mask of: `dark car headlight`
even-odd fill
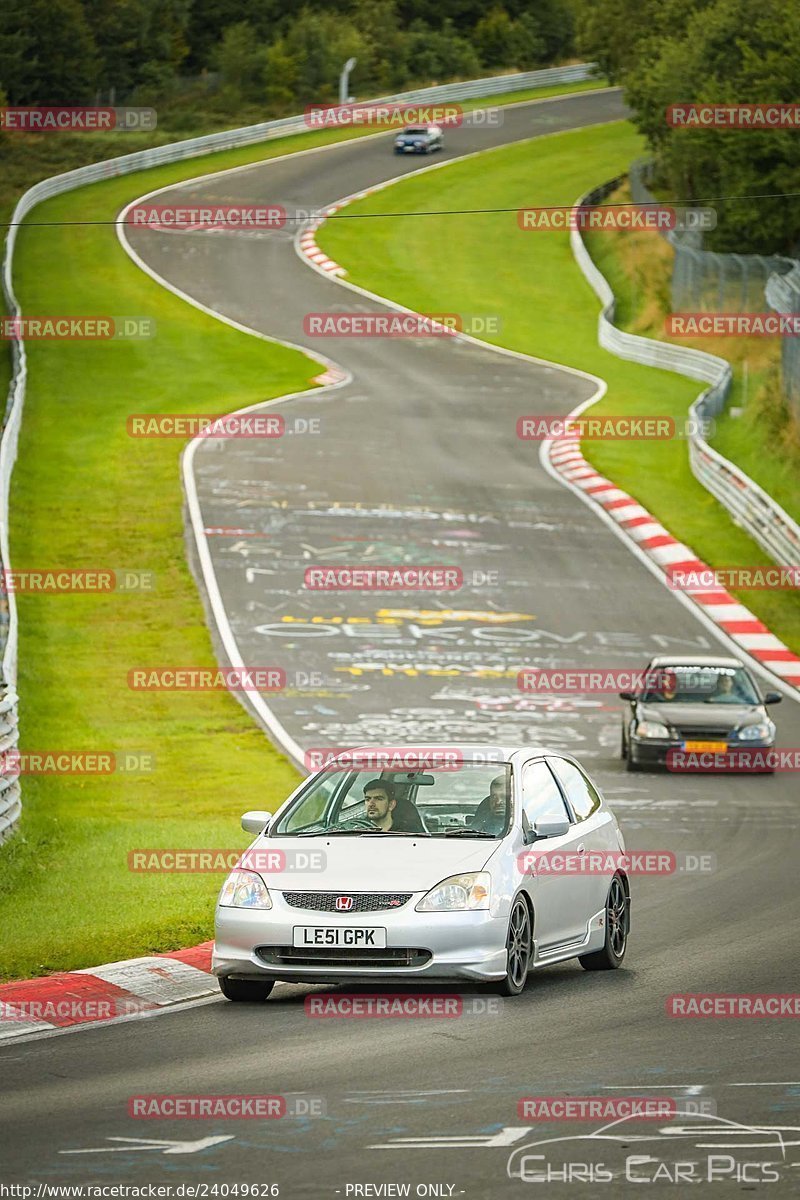
[[[746,741],[756,741],[771,740],[775,732],[775,726],[769,721],[762,721],[762,722],[751,724],[733,732],[730,736],[731,740]]]
[[[656,721],[646,720],[637,723],[635,731],[636,736],[644,738],[670,739],[672,735],[670,730],[665,724]]]

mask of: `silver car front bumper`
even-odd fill
[[[218,907],[216,914],[216,938],[211,970],[218,976],[329,983],[345,981],[397,979],[401,978],[427,980],[460,979],[487,981],[501,979],[506,973],[508,916],[493,915],[490,910],[436,913],[418,913],[414,908],[425,893],[416,893],[401,909],[351,914],[312,911],[289,906],[279,893],[272,892],[273,907],[269,911]],[[386,953],[374,952],[379,961],[368,961],[357,951],[342,948],[321,950],[315,962],[298,962],[296,956],[305,953],[293,950],[293,931],[296,926],[386,928]],[[416,956],[401,952],[416,951]]]

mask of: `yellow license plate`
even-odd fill
[[[683,744],[685,752],[700,753],[722,753],[727,751],[727,743],[724,741],[687,741]]]

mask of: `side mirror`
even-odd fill
[[[764,697],[764,704],[769,705],[776,704],[782,701],[783,698],[781,694],[776,692],[767,692]]]
[[[260,833],[272,819],[273,814],[269,811],[253,810],[244,813],[241,819],[241,827],[245,832],[256,833]]]
[[[635,693],[628,691],[624,691],[619,693],[620,698],[624,700],[631,701],[635,700]]]
[[[562,836],[568,833],[570,829],[570,822],[566,818],[546,821],[538,821],[534,823],[533,830],[537,838],[550,838]]]

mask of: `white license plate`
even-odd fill
[[[385,928],[369,928],[353,926],[353,927],[293,927],[293,946],[302,948],[313,947],[347,947],[370,948],[386,948],[387,936]]]

